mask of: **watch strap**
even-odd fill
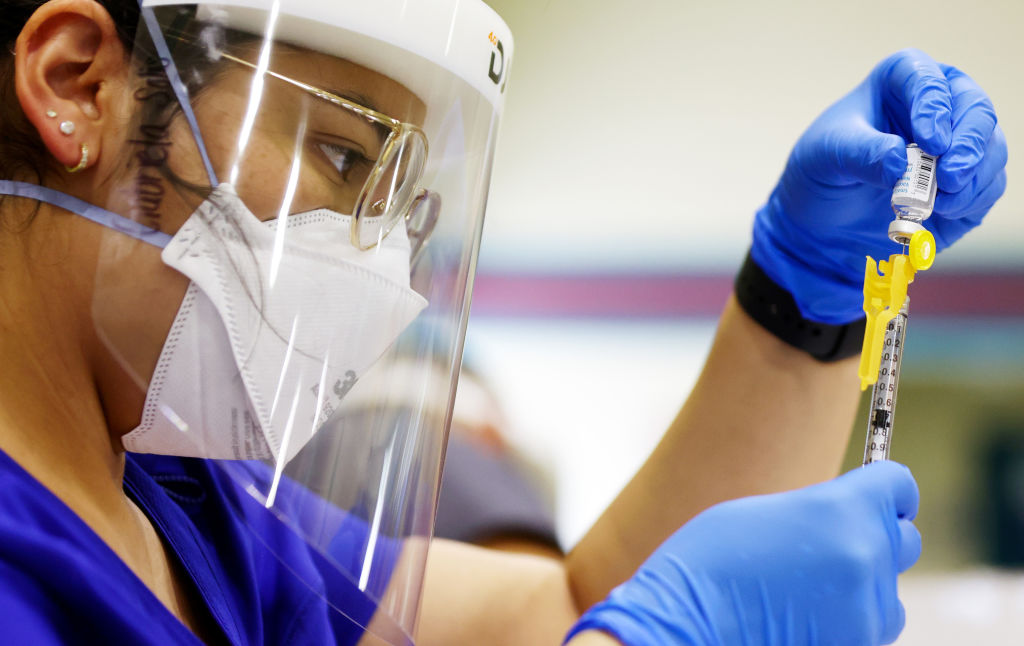
[[[865,316],[845,325],[826,324],[804,318],[791,294],[772,280],[754,261],[748,253],[734,283],[735,294],[740,305],[758,324],[788,345],[806,352],[816,359],[825,362],[837,361],[860,354],[862,346],[866,320]]]

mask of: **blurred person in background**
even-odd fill
[[[458,395],[452,413],[433,533],[434,537],[459,541],[493,549],[562,558],[563,554],[558,543],[548,484],[540,469],[519,457],[508,442],[509,422],[503,412],[500,397],[486,378],[465,360],[460,370]],[[385,425],[389,432],[380,437],[365,433],[346,432],[347,428],[373,428],[370,418],[376,409],[372,401],[362,401],[359,389],[354,389],[346,406],[321,429],[307,447],[286,468],[287,474],[328,469],[322,461],[338,454],[346,463],[332,467],[351,472],[362,469],[377,473],[382,469],[387,443],[409,426],[408,421],[417,407],[415,391],[397,393],[387,414],[394,419]],[[368,498],[357,499],[368,494],[362,488],[351,486],[352,479],[337,479],[330,487],[316,492],[341,508],[368,518],[377,501]],[[446,384],[448,377],[446,367],[435,359],[429,379]],[[427,412],[436,425],[443,425],[446,409],[438,405]],[[404,364],[413,359],[399,356],[394,358],[399,370],[413,368]]]

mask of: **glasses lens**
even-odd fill
[[[355,225],[359,247],[365,249],[376,245],[408,213],[416,194],[416,185],[422,173],[426,157],[426,142],[421,132],[406,129],[385,152],[381,164],[381,171],[374,184],[370,186],[356,216]]]

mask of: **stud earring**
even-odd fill
[[[75,125],[72,121],[67,120],[60,122],[59,128],[60,132],[66,135],[72,135],[75,131]]]
[[[76,173],[86,168],[89,158],[89,150],[87,144],[81,144],[81,157],[77,166],[73,167],[65,167],[68,173]]]
[[[58,117],[57,112],[51,109],[46,111],[46,113],[45,113],[47,117],[52,119]]]

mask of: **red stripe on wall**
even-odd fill
[[[654,274],[638,275],[526,275],[482,273],[476,277],[473,306],[474,315],[524,317],[710,317],[720,313],[732,289],[733,276],[697,276]],[[1024,273],[1002,274],[988,273],[968,274],[923,275],[911,288],[912,310],[916,315],[1024,317]]]

